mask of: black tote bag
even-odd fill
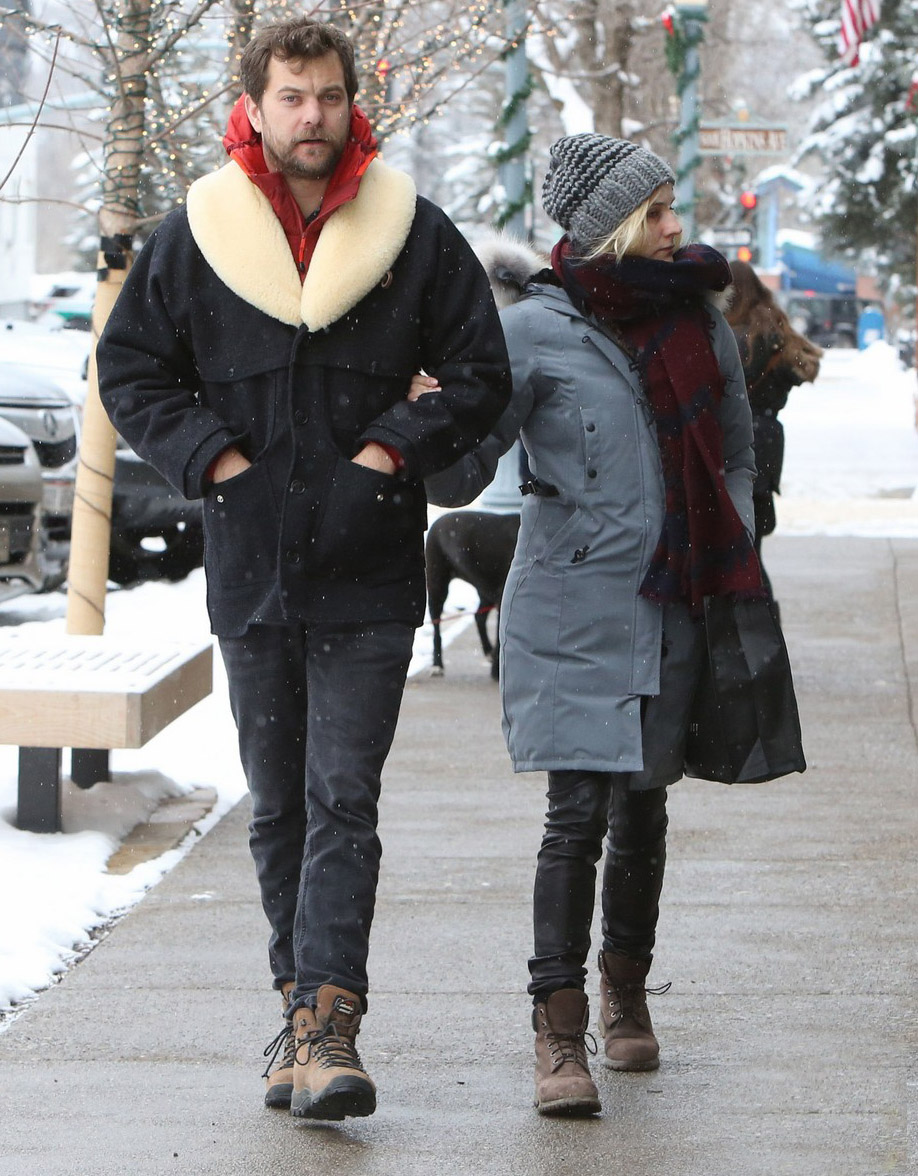
[[[728,783],[761,782],[806,769],[799,718],[788,654],[772,601],[764,600],[736,600],[726,596],[705,597],[704,622],[708,654],[694,700],[686,744],[684,775]]]

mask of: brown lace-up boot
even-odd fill
[[[644,987],[651,960],[632,959],[609,952],[599,954],[600,982],[600,996],[599,1031],[604,1040],[605,1064],[610,1068],[621,1071],[647,1071],[659,1068],[659,1046],[654,1033],[646,999],[647,991],[659,994],[667,990],[669,985],[650,990]]]
[[[544,1003],[536,1003],[533,1012],[533,1027],[536,1032],[535,1105],[540,1114],[590,1115],[602,1110],[597,1089],[591,1078],[587,1059],[586,1028],[588,1021],[588,1000],[586,994],[576,989],[563,989],[552,993]]]
[[[290,997],[295,985],[293,981],[288,981],[281,986],[282,1003],[285,1020],[285,1025],[264,1051],[264,1056],[269,1059],[263,1075],[266,1084],[265,1105],[272,1108],[289,1108],[293,1089],[293,1075],[295,1044],[293,1026],[286,1016],[290,1003]]]
[[[318,990],[316,1009],[301,1007],[294,1012],[295,1056],[293,1087],[290,1108],[293,1116],[313,1119],[340,1120],[348,1116],[369,1116],[376,1108],[376,1088],[364,1070],[355,1043],[362,1016],[360,997],[335,986],[325,985]]]

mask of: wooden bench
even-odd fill
[[[61,829],[61,749],[68,746],[72,751],[72,778],[83,788],[108,777],[108,750],[140,747],[212,691],[212,646],[115,640],[102,636],[63,636],[53,641],[15,633],[0,635],[0,743],[19,746],[17,827],[34,832],[49,832]]]

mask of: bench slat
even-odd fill
[[[55,643],[37,643],[17,635],[0,637],[0,743],[31,747],[74,747],[102,749],[140,747],[180,715],[211,692],[213,645],[149,644],[118,642],[105,637],[63,637]]]

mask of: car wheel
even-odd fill
[[[112,532],[108,578],[119,584],[124,585],[147,581],[164,579],[174,582],[183,579],[203,562],[203,531],[200,526],[186,524],[165,529],[158,536],[149,536],[145,532],[129,531]]]
[[[55,572],[46,574],[43,578],[40,586],[37,592],[44,593],[49,593],[57,590],[63,586],[67,578],[67,567],[65,566]]]

